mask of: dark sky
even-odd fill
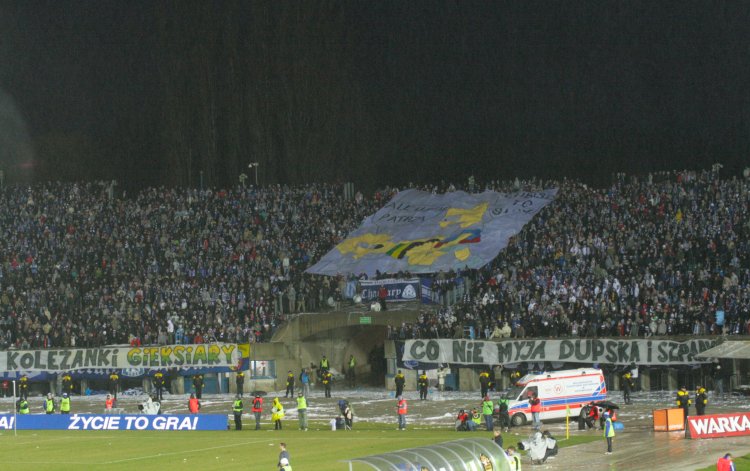
[[[485,178],[568,176],[605,184],[613,171],[639,172],[680,168],[704,168],[721,161],[727,172],[739,172],[750,160],[750,2],[612,2],[590,1],[554,2],[363,2],[15,1],[0,2],[0,150],[0,163],[10,175],[26,174],[38,180],[116,178],[127,188],[161,184],[199,186],[201,171],[207,185],[233,185],[250,162],[260,162],[260,182],[349,181],[373,185],[417,181],[462,180],[472,174]],[[19,116],[29,132],[25,140]]]

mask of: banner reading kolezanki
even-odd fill
[[[18,371],[55,373],[85,369],[138,369],[147,370],[173,368],[237,367],[243,359],[249,358],[249,344],[213,343],[203,344],[149,346],[142,347],[114,346],[96,348],[80,349],[9,350],[0,352],[0,371]]]
[[[701,339],[683,341],[637,339],[639,340],[611,339],[532,340],[480,341],[440,339],[441,340],[406,340],[403,361],[432,362],[458,364],[475,364],[492,365],[510,363],[547,361],[577,363],[604,363],[622,365],[636,364],[641,365],[670,365],[708,363],[710,359],[697,359],[697,355],[715,346],[718,341]]]

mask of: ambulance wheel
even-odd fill
[[[511,424],[516,427],[525,425],[527,421],[525,415],[521,413],[520,413],[513,415],[511,419]]]

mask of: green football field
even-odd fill
[[[17,469],[86,470],[90,469],[125,470],[198,470],[223,469],[276,470],[280,442],[286,441],[294,471],[314,470],[323,471],[349,470],[348,465],[340,460],[477,436],[492,438],[488,432],[472,432],[460,433],[444,428],[415,427],[406,431],[397,431],[395,425],[360,423],[351,431],[332,431],[320,423],[312,422],[310,431],[304,432],[295,429],[296,423],[289,421],[289,430],[275,431],[269,425],[260,431],[254,431],[252,426],[241,431],[203,432],[111,431],[19,431],[15,437],[13,431],[3,431],[0,440],[0,462]],[[581,436],[559,441],[560,446],[568,446],[601,439],[597,436]],[[522,438],[509,433],[506,437],[506,446],[513,445]]]

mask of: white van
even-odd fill
[[[531,421],[531,412],[528,398],[533,393],[537,393],[541,401],[542,411],[539,416],[542,421],[551,419],[566,418],[566,408],[570,407],[570,416],[577,418],[583,406],[593,401],[601,401],[606,399],[607,390],[603,374],[600,369],[590,369],[583,368],[578,369],[526,374],[505,395],[509,400],[509,415],[514,426],[519,426]]]

